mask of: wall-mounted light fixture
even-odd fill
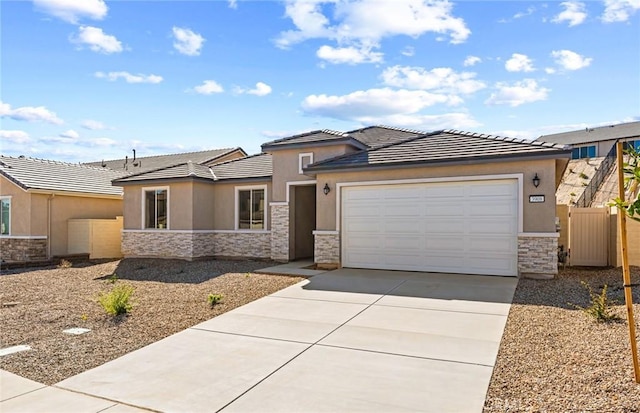
[[[539,178],[537,173],[536,173],[532,181],[533,181],[533,186],[537,188],[540,184],[540,178]]]
[[[328,195],[331,190],[328,184],[329,183],[325,183],[325,185],[323,189],[323,193],[326,195]]]

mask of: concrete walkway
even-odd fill
[[[76,404],[74,408],[58,409],[73,412],[123,411],[137,408],[168,412],[257,412],[415,411],[438,412],[481,412],[517,279],[498,277],[343,269],[318,275],[57,384],[50,392],[63,392],[109,405],[99,410],[94,405]],[[45,404],[48,412],[56,410],[57,398],[36,390],[0,403],[0,412],[35,411]]]

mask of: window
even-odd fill
[[[596,146],[594,145],[590,145],[592,146],[587,146],[575,148],[572,151],[572,159],[591,158],[596,156]]]
[[[261,187],[259,188],[255,188],[237,189],[236,195],[237,207],[237,229],[260,230],[266,229],[265,198],[266,187]]]
[[[0,198],[0,212],[1,210],[0,217],[0,235],[10,235],[11,215],[11,198],[7,197],[5,198]]]
[[[144,228],[149,229],[168,229],[168,189],[143,189],[144,197]]]
[[[313,163],[313,153],[300,153],[299,156],[299,174],[303,174],[303,168],[307,166],[308,165]]]
[[[636,151],[640,150],[640,140],[633,140],[631,141],[627,141],[623,143],[623,149],[626,150],[631,147],[632,149],[633,147]]]

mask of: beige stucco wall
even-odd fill
[[[142,229],[142,194],[143,188],[150,188],[169,187],[169,230],[235,230],[235,187],[263,185],[267,182],[239,182],[225,183],[219,182],[213,183],[184,181],[186,182],[173,182],[162,185],[128,185],[124,187],[124,229]],[[267,185],[267,194],[265,204],[267,209],[271,198],[271,184],[270,181]]]
[[[10,236],[46,236],[46,225],[44,231],[36,233],[32,232],[31,219],[31,195],[16,185],[0,175],[0,196],[11,196],[11,213]]]
[[[101,219],[115,218],[122,215],[123,207],[122,200],[118,199],[109,199],[82,197],[56,195],[51,200],[51,252],[52,256],[68,255],[68,219],[75,219],[90,218]],[[32,209],[37,212],[38,221],[43,217],[46,228],[47,207],[47,199],[50,195],[38,194],[33,194]]]
[[[341,145],[334,145],[311,148],[285,149],[272,152],[273,160],[273,201],[280,202],[286,201],[286,183],[298,181],[313,180],[313,178],[299,173],[299,154],[304,153],[313,153],[313,159],[314,163],[322,160],[327,159],[356,151],[353,147],[343,144]]]
[[[348,172],[342,171],[335,173],[318,173],[317,178],[317,230],[336,230],[336,184],[350,182],[382,181],[402,179],[412,179],[486,175],[523,174],[523,232],[555,232],[556,204],[555,200],[556,164],[554,159],[510,162],[495,162],[472,165],[440,166],[358,171]],[[528,203],[529,195],[545,195],[545,203]],[[538,188],[533,187],[532,180],[536,172],[541,182]],[[327,182],[332,190],[326,197],[321,191]]]

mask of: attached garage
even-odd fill
[[[514,179],[494,180],[462,181],[388,185],[351,186],[342,188],[342,246],[343,266],[361,268],[517,276],[518,216],[518,181]]]

